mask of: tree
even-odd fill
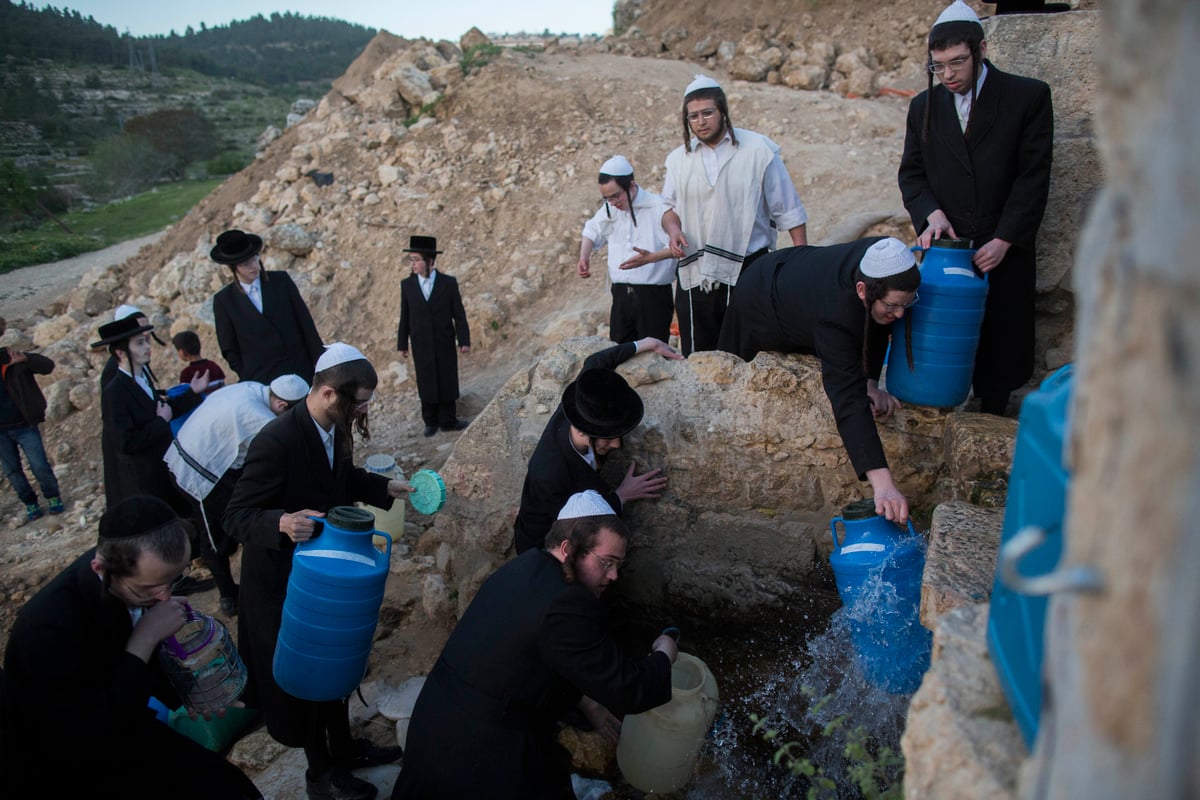
[[[156,150],[163,167],[163,173],[175,180],[182,179],[187,166],[197,161],[212,158],[221,150],[221,143],[215,125],[202,114],[196,111],[187,109],[164,109],[131,119],[124,128],[127,134],[145,139]]]
[[[92,154],[93,175],[87,182],[87,189],[96,196],[107,199],[133,195],[153,185],[165,172],[164,159],[145,137],[122,133],[98,143]]]

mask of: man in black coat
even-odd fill
[[[928,43],[930,86],[910,103],[904,150],[899,170],[899,186],[922,248],[941,236],[974,240],[974,264],[989,276],[989,288],[973,377],[973,388],[985,413],[1004,414],[1010,392],[1024,384],[1032,375],[1034,354],[1034,306],[1036,290],[1036,239],[1047,202],[1053,146],[1053,114],[1050,89],[1044,82],[1002,72],[987,60],[982,25],[970,7],[957,0],[941,16],[931,30]],[[932,75],[937,74],[941,85],[934,86]]]
[[[462,430],[468,423],[457,418],[456,404],[459,394],[456,353],[470,353],[470,333],[457,282],[453,277],[439,271],[434,266],[438,254],[436,237],[412,235],[407,259],[413,274],[401,281],[401,307],[397,337],[397,348],[402,358],[407,358],[410,338],[413,348],[413,362],[425,426],[424,437],[433,436],[439,427],[444,431]]]
[[[719,348],[749,361],[760,351],[815,354],[820,360],[823,382],[844,447],[860,480],[867,479],[873,488],[876,512],[903,525],[909,514],[907,501],[893,481],[874,420],[886,420],[901,403],[877,386],[892,326],[915,301],[921,274],[909,249],[897,239],[875,237],[827,247],[807,246],[780,250],[754,262],[742,275],[722,328]]]
[[[102,389],[102,449],[104,464],[106,502],[109,508],[130,495],[151,494],[167,502],[183,517],[190,513],[189,505],[176,488],[169,471],[162,460],[173,438],[169,423],[172,418],[195,408],[202,401],[202,394],[207,385],[207,373],[193,377],[190,390],[179,396],[161,399],[143,367],[149,364],[151,349],[149,333],[154,326],[140,322],[137,316],[129,316],[99,327],[100,340],[91,347],[107,346],[119,365],[114,376]]]
[[[261,237],[234,229],[223,232],[209,254],[213,261],[230,267],[234,280],[215,294],[213,300],[216,334],[222,355],[241,380],[251,380],[267,384],[280,375],[295,374],[311,382],[315,362],[322,354],[322,342],[309,311],[291,277],[285,271],[263,271],[260,254],[263,244]]]
[[[413,710],[404,765],[392,793],[393,800],[571,800],[570,757],[553,739],[559,714],[577,706],[599,732],[614,741],[620,728],[614,715],[642,712],[667,702],[671,696],[671,666],[678,653],[673,639],[663,634],[654,641],[649,656],[624,658],[607,634],[601,593],[616,578],[625,559],[628,530],[595,491],[571,496],[544,549],[533,549],[504,565],[485,581],[452,633],[424,685]]]
[[[375,370],[357,349],[340,342],[331,344],[317,362],[311,390],[305,400],[264,426],[250,445],[242,473],[222,518],[225,531],[244,545],[241,568],[238,644],[251,676],[247,702],[262,707],[271,736],[286,746],[303,747],[309,764],[306,778],[309,800],[367,800],[374,796],[374,786],[349,774],[350,769],[394,760],[400,756],[399,748],[376,748],[363,740],[351,740],[346,700],[314,702],[288,695],[273,679],[273,658],[296,544],[314,538],[316,527],[312,517],[322,517],[329,508],[361,501],[384,509],[410,489],[406,483],[370,473],[352,464],[352,428],[367,436],[367,408],[378,380]]]
[[[514,546],[518,555],[530,549],[540,549],[558,512],[572,494],[589,489],[599,492],[619,516],[625,504],[636,499],[657,499],[666,486],[668,480],[656,469],[634,476],[635,463],[631,463],[620,485],[613,490],[598,473],[601,460],[610,451],[621,447],[623,438],[640,423],[644,409],[640,397],[614,369],[639,352],[652,351],[672,360],[681,360],[682,356],[659,339],[647,337],[637,341],[617,345],[593,354],[586,359],[579,377],[564,389],[561,404],[551,417],[530,459],[522,491],[521,505],[514,525]]]
[[[43,588],[22,608],[9,636],[4,659],[5,709],[4,787],[6,797],[117,797],[138,800],[165,797],[200,800],[262,797],[250,780],[229,762],[158,721],[148,703],[152,696],[174,708],[180,701],[154,655],[159,643],[176,632],[186,621],[187,605],[182,597],[172,597],[172,587],[190,561],[188,533],[167,504],[150,496],[134,496],[110,508],[100,519],[98,546],[82,555]]]

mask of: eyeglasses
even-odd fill
[[[150,586],[136,586],[129,581],[128,577],[125,578],[126,591],[140,601],[148,602],[154,600],[165,589],[172,595],[175,591],[190,574],[191,568],[189,563],[178,576],[168,583]]]
[[[619,572],[623,565],[622,561],[603,557],[598,554],[593,550],[587,550],[587,554],[595,557],[605,572]]]
[[[910,309],[919,301],[919,294],[914,292],[912,300],[904,304],[895,304],[886,302],[882,300],[879,301],[888,313],[895,313],[904,310]]]
[[[686,114],[686,118],[689,123],[694,123],[702,120],[710,120],[717,112],[717,108],[707,108],[696,112],[691,112]]]
[[[964,67],[973,57],[969,55],[953,59],[948,62],[933,62],[928,65],[929,72],[939,76],[948,70],[955,73]]]
[[[604,194],[602,191],[602,199],[608,203],[612,203],[624,195],[623,190],[619,190],[610,194]]]
[[[407,262],[411,264],[415,264],[424,263],[426,259],[422,256],[413,254],[407,257]]]
[[[368,405],[373,399],[373,394],[365,399],[354,398],[355,402],[355,410],[360,411],[365,411]]]

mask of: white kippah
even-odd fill
[[[144,313],[138,308],[132,305],[123,304],[117,308],[114,313],[113,321],[118,321],[135,315],[140,316],[144,316]]]
[[[583,517],[611,515],[616,514],[600,494],[593,489],[572,495],[558,514],[557,519],[571,519]]]
[[[273,379],[269,385],[272,393],[279,398],[288,402],[297,402],[306,396],[309,391],[309,385],[300,376],[293,374],[286,374]]]
[[[978,16],[975,11],[968,6],[963,0],[955,0],[941,12],[934,25],[935,26],[950,22],[971,22],[982,26]]]
[[[633,168],[629,161],[622,155],[615,155],[604,162],[600,170],[601,174],[613,176],[633,176]]]
[[[320,372],[337,365],[356,360],[366,360],[365,356],[357,349],[347,344],[340,342],[336,342],[325,346],[325,351],[318,359],[315,366],[315,372]]]
[[[869,277],[879,279],[899,274],[911,269],[916,263],[913,254],[905,244],[897,239],[889,237],[879,241],[869,247],[860,261],[859,266],[863,274]]]
[[[687,87],[684,94],[685,98],[695,91],[702,89],[721,89],[720,85],[711,77],[701,74],[696,74],[693,80]]]

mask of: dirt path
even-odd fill
[[[60,261],[20,268],[0,277],[0,317],[8,319],[25,317],[58,299],[69,291],[85,273],[94,268],[103,268],[121,263],[136,254],[142,247],[156,242],[164,236],[165,230],[156,233],[116,244],[109,247]]]

